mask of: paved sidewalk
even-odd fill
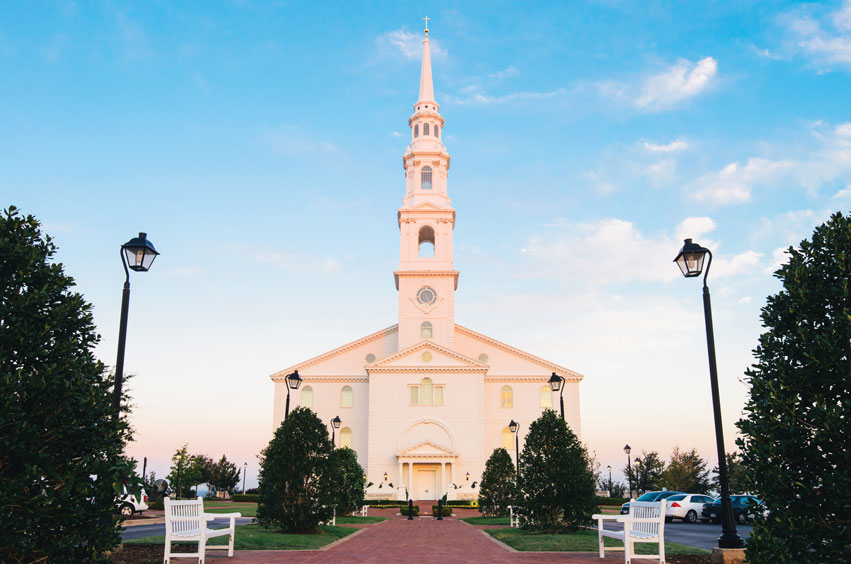
[[[314,551],[237,551],[232,559],[217,551],[207,552],[208,563],[231,564],[274,564],[297,563],[322,564],[382,564],[389,563],[422,564],[463,564],[476,563],[499,564],[543,564],[558,563],[581,564],[597,564],[601,562],[596,553],[525,553],[513,552],[495,541],[478,528],[454,519],[439,521],[429,518],[416,519],[412,521],[398,517],[366,528],[336,543],[326,550]]]

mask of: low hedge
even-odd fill
[[[448,506],[442,506],[441,509],[444,517],[449,516],[452,514],[452,507]],[[432,508],[432,515],[437,517],[438,513],[438,505],[433,505]]]
[[[259,502],[259,494],[234,494],[231,498],[233,502]]]
[[[402,506],[401,508],[400,506],[400,511],[401,515],[406,516],[408,516],[408,506]],[[419,516],[419,505],[415,505],[412,507],[413,511],[413,516]]]
[[[164,510],[164,501],[162,499],[154,501],[150,500],[148,501],[148,505],[149,509],[154,510]]]
[[[619,506],[629,501],[628,498],[602,497],[597,496],[596,499],[598,505],[605,506]]]
[[[381,508],[389,508],[400,507],[403,505],[407,506],[407,503],[397,501],[383,500],[373,500],[369,501],[365,501],[364,504],[370,507]]]
[[[478,508],[479,505],[478,500],[454,500],[450,501],[446,501],[445,505],[451,507],[461,507]]]

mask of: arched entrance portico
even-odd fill
[[[437,500],[448,491],[449,484],[454,482],[454,472],[458,453],[429,441],[424,441],[397,453],[399,483],[404,485],[408,490],[409,498],[417,500]]]

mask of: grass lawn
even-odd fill
[[[543,551],[598,552],[598,537],[596,531],[588,530],[581,530],[575,533],[565,534],[552,534],[540,533],[518,529],[494,529],[485,531],[494,537],[519,551]],[[667,554],[708,554],[709,551],[676,543],[666,542],[665,549]],[[658,545],[651,543],[636,543],[636,550],[638,554],[650,554],[656,552]],[[605,546],[623,546],[615,539],[604,538]]]
[[[207,513],[226,513],[239,512],[244,517],[256,517],[257,505],[258,504],[244,505],[245,506],[229,504],[224,506],[215,506],[211,507],[205,503],[204,511]]]
[[[472,525],[510,525],[509,517],[487,517],[480,516],[476,517],[469,517],[458,519],[464,521]]]
[[[355,528],[343,527],[321,526],[319,534],[285,534],[272,529],[267,529],[259,525],[251,524],[236,527],[235,550],[312,550],[317,549],[357,531]],[[125,544],[158,544],[163,545],[165,541],[164,535],[125,540]],[[227,545],[228,536],[213,538],[208,545]]]

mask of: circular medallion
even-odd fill
[[[432,359],[432,355],[430,351],[426,351],[422,353],[421,358],[424,362],[428,362]]]
[[[367,354],[365,359],[367,363],[371,363],[375,361],[376,358],[374,354],[370,353],[368,354]]]
[[[434,289],[428,286],[424,286],[418,291],[417,296],[417,300],[420,304],[425,305],[433,305],[437,301],[437,297],[436,293]]]

